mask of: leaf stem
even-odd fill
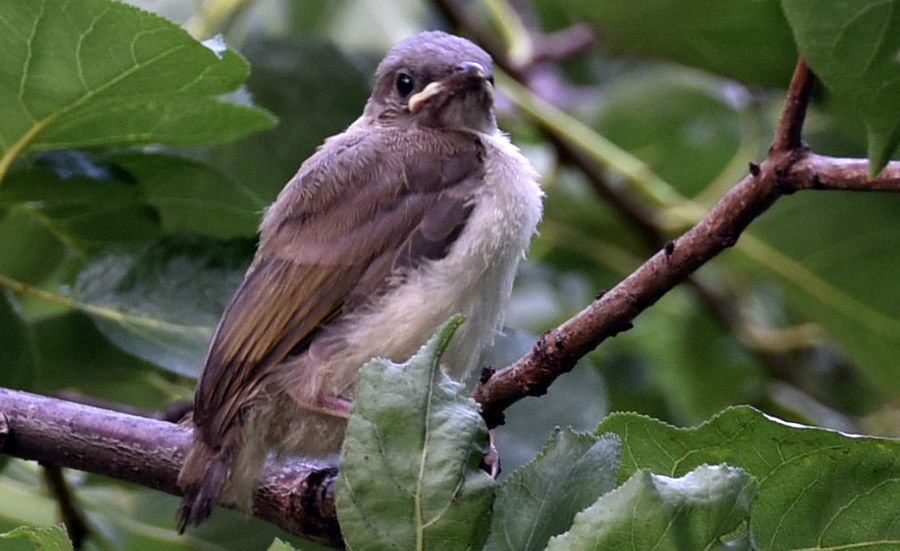
[[[900,321],[870,307],[830,284],[815,272],[762,240],[748,233],[744,233],[736,249],[799,288],[806,294],[813,297],[822,304],[827,305],[874,333],[900,343]]]
[[[25,134],[0,156],[0,185],[1,185],[8,171],[16,157],[22,153],[38,134],[44,130],[56,117],[51,116],[35,123]]]
[[[28,215],[32,217],[45,227],[58,241],[75,253],[78,257],[83,259],[87,257],[85,250],[79,246],[73,238],[65,233],[63,230],[40,210],[27,204],[17,206]]]
[[[482,3],[490,13],[505,43],[508,53],[511,62],[517,66],[522,66],[532,59],[534,51],[534,45],[530,34],[515,9],[505,0],[482,0]]]
[[[164,329],[181,333],[190,332],[205,336],[210,336],[212,330],[208,327],[177,324],[158,319],[130,314],[117,310],[85,303],[74,299],[69,296],[44,290],[28,284],[0,274],[0,285],[19,293],[28,294],[44,301],[76,310],[97,317],[120,323],[129,323],[147,328]]]

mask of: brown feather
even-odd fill
[[[485,149],[478,132],[496,135],[491,92],[484,79],[493,72],[490,57],[473,43],[438,31],[407,39],[392,50],[376,71],[377,85],[361,119],[342,134],[331,138],[304,164],[268,210],[260,228],[260,244],[252,266],[226,310],[212,340],[195,396],[194,440],[178,479],[185,498],[179,513],[179,528],[205,519],[223,488],[249,499],[252,482],[271,446],[323,445],[322,450],[339,441],[344,428],[317,404],[326,387],[333,398],[352,395],[356,372],[372,344],[349,343],[343,330],[376,311],[368,308],[411,287],[399,287],[406,281],[415,286],[422,265],[450,256],[473,211],[485,178]],[[414,110],[408,109],[408,95],[394,92],[397,73],[412,70],[417,93],[434,79],[451,79],[461,87]],[[504,271],[486,283],[502,290],[514,264],[507,259]],[[481,69],[474,79],[453,76],[474,64]],[[350,352],[352,361],[329,363],[342,352]],[[525,229],[537,217],[512,218]],[[418,345],[401,339],[397,351]],[[528,167],[514,159],[506,167]],[[458,256],[472,255],[466,245]],[[487,317],[500,315],[496,307]]]
[[[296,177],[284,189],[263,222],[259,250],[250,271],[225,312],[211,344],[195,398],[194,422],[206,443],[220,442],[241,414],[240,409],[254,397],[272,369],[297,349],[324,321],[350,309],[359,308],[389,285],[393,278],[424,261],[442,258],[460,233],[472,208],[475,189],[483,173],[481,144],[471,134],[423,129],[432,139],[416,139],[416,131],[381,128],[376,132],[350,132],[332,139],[302,166]]]

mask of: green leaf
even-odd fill
[[[765,374],[754,357],[692,293],[685,289],[676,288],[669,292],[651,309],[645,312],[633,330],[617,339],[616,346],[639,359],[649,372],[652,382],[660,391],[667,405],[668,417],[678,423],[698,423],[733,403],[748,403],[762,394],[766,379]]]
[[[900,442],[878,438],[850,438],[837,432],[787,423],[766,415],[749,406],[736,406],[726,410],[694,428],[678,428],[660,421],[634,413],[613,413],[599,425],[596,432],[600,434],[611,432],[618,434],[622,439],[621,467],[618,479],[622,481],[638,470],[643,468],[670,476],[679,476],[702,464],[726,463],[743,468],[762,482],[773,472],[796,458],[824,449],[851,449],[856,446],[895,446],[900,450]]]
[[[253,250],[244,243],[224,243],[193,237],[172,237],[148,244],[135,244],[114,249],[90,262],[79,274],[75,287],[75,297],[79,303],[85,304],[100,330],[112,341],[128,352],[178,374],[196,377],[202,366],[207,346],[220,316],[231,297],[240,284]]]
[[[853,2],[835,2],[831,0],[782,0],[783,9],[794,33],[798,48],[816,75],[842,102],[846,102],[859,114],[867,129],[871,167],[870,171],[872,178],[883,168],[900,141],[900,37],[900,0],[857,0]]]
[[[149,203],[140,186],[117,176],[106,179],[95,179],[78,174],[65,179],[56,172],[40,165],[29,169],[12,171],[0,191],[0,204],[13,207],[20,218],[32,218],[35,223],[44,226],[63,246],[81,255],[114,242],[150,239],[160,234],[159,215]]]
[[[35,206],[21,205],[6,209],[0,208],[0,221],[0,274],[28,283],[34,283],[42,281],[52,269],[61,263],[65,254],[65,247],[48,227],[46,220],[36,214]],[[5,188],[0,188],[0,201],[1,203]]]
[[[758,0],[750,2],[711,2],[707,0],[646,0],[639,2],[628,0],[581,0],[573,3],[573,10],[587,19],[597,27],[603,44],[613,51],[665,59],[692,66],[750,83],[784,87],[788,84],[796,58],[796,51],[787,25],[777,0]]]
[[[622,438],[623,447],[620,480],[642,469],[677,476],[705,463],[726,463],[742,468],[759,482],[759,491],[753,506],[751,529],[762,549],[838,548],[842,546],[861,548],[881,542],[889,546],[900,546],[900,526],[896,522],[896,504],[900,498],[900,464],[895,460],[900,452],[900,440],[855,436],[783,422],[745,406],[729,409],[696,428],[680,429],[637,414],[613,414],[598,427],[598,432],[614,432]]]
[[[34,367],[34,356],[33,343],[30,338],[30,331],[25,321],[16,310],[14,299],[10,294],[0,293],[0,363],[3,367],[0,371],[0,386],[26,390],[31,388],[32,375]]]
[[[0,474],[0,531],[8,531],[23,525],[40,526],[52,525],[58,521],[57,501],[46,492],[46,483],[41,477],[41,469],[34,463],[10,457]],[[32,545],[24,539],[4,541],[0,546],[5,551],[8,546],[14,549],[34,549]]]
[[[45,492],[38,474],[40,470],[35,466],[30,466],[27,479],[23,480],[23,476],[18,476],[24,471],[23,460],[9,458],[0,477],[0,531],[8,531],[24,525],[51,525],[58,520],[57,502]],[[24,540],[6,540],[0,546],[5,551],[9,547],[16,549],[31,549],[35,547]]]
[[[144,407],[157,408],[173,397],[147,385],[148,377],[158,372],[153,366],[123,352],[104,338],[86,316],[75,312],[29,320],[23,316],[16,297],[11,294],[0,295],[0,365],[0,386],[46,393],[73,390],[81,394]]]
[[[356,397],[341,454],[341,469],[336,492],[339,522],[348,547],[357,551],[375,549],[463,550],[469,548],[476,536],[479,520],[487,514],[493,498],[493,480],[477,466],[487,451],[487,430],[474,402],[461,384],[450,379],[439,368],[440,357],[462,318],[457,316],[447,324],[407,362],[401,365],[380,359],[369,362],[360,371]]]
[[[742,130],[740,116],[735,104],[724,96],[721,83],[698,72],[668,71],[656,69],[618,80],[610,86],[601,110],[598,130],[602,135],[647,163],[655,173],[677,188],[683,196],[692,197],[710,185],[739,151]],[[746,160],[741,166],[746,171]]]
[[[223,142],[272,126],[273,118],[261,110],[222,101],[215,97],[236,89],[249,73],[247,63],[232,50],[217,52],[192,38],[187,32],[163,18],[122,3],[108,0],[83,0],[75,3],[62,0],[6,0],[0,6],[0,119],[4,121],[0,134],[0,178],[15,156],[27,150],[44,150],[117,143],[158,143],[187,144]]]
[[[294,547],[278,538],[275,538],[271,545],[267,549],[267,551],[297,551],[297,548]]]
[[[543,550],[550,538],[567,530],[576,514],[593,503],[598,498],[615,487],[620,441],[615,435],[605,435],[599,438],[566,430],[557,429],[547,446],[535,460],[514,473],[500,486],[494,503],[490,534],[484,549],[488,551],[508,550],[513,551]]]
[[[623,549],[658,550],[725,549],[719,540],[748,520],[750,505],[756,490],[756,483],[744,470],[726,465],[712,466],[703,465],[677,479],[653,474],[642,468],[620,487],[602,497],[590,507],[576,516],[572,529],[565,534],[551,539],[547,551],[565,551]],[[749,549],[747,542],[743,542],[743,548]]]
[[[170,155],[131,153],[110,154],[105,158],[126,170],[140,186],[149,203],[153,205],[159,213],[162,229],[167,233],[194,233],[222,239],[241,237],[254,237],[265,205],[264,201],[247,190],[233,182],[231,178],[199,162]]]
[[[740,244],[764,270],[745,265],[750,278],[779,278],[784,284],[784,300],[791,311],[798,311],[800,319],[815,320],[853,361],[867,380],[893,396],[900,396],[900,365],[896,360],[900,351],[900,280],[882,275],[898,273],[900,265],[900,219],[897,215],[900,198],[892,194],[822,193],[800,193],[779,202],[753,226],[753,236],[760,239]]]
[[[0,539],[8,539],[24,537],[30,540],[35,544],[36,548],[48,551],[69,551],[73,550],[73,546],[63,526],[58,525],[56,526],[22,526],[4,533],[0,533]]]
[[[99,332],[88,317],[76,312],[43,319],[33,322],[31,336],[35,353],[35,360],[32,387],[35,392],[44,393],[72,390],[85,395],[145,408],[159,408],[172,399],[171,395],[160,389],[148,385],[148,378],[159,373],[157,369],[113,345]]]
[[[768,477],[753,509],[751,528],[755,539],[762,549],[781,550],[810,549],[899,549],[900,543],[897,504],[900,500],[900,467],[897,463],[899,445],[894,441],[888,446],[874,445],[823,449],[815,453],[795,457]]]

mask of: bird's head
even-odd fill
[[[391,50],[376,70],[376,86],[366,108],[366,116],[388,124],[416,124],[429,127],[465,129],[491,133],[496,129],[493,107],[493,65],[490,56],[482,49],[468,40],[439,31],[431,31],[418,34],[402,41]]]

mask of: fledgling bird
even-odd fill
[[[359,368],[374,356],[405,362],[453,313],[467,317],[443,356],[442,369],[459,380],[475,366],[480,352],[500,328],[516,270],[542,215],[542,194],[533,168],[497,127],[493,107],[492,60],[486,52],[467,40],[438,31],[418,34],[397,44],[377,67],[375,87],[363,113],[346,131],[328,139],[300,168],[267,211],[261,224],[258,250],[244,280],[228,306],[213,337],[195,394],[192,444],[177,481],[185,496],[178,514],[179,529],[204,520],[221,494],[248,508],[259,471],[270,451],[316,455],[340,449]]]

